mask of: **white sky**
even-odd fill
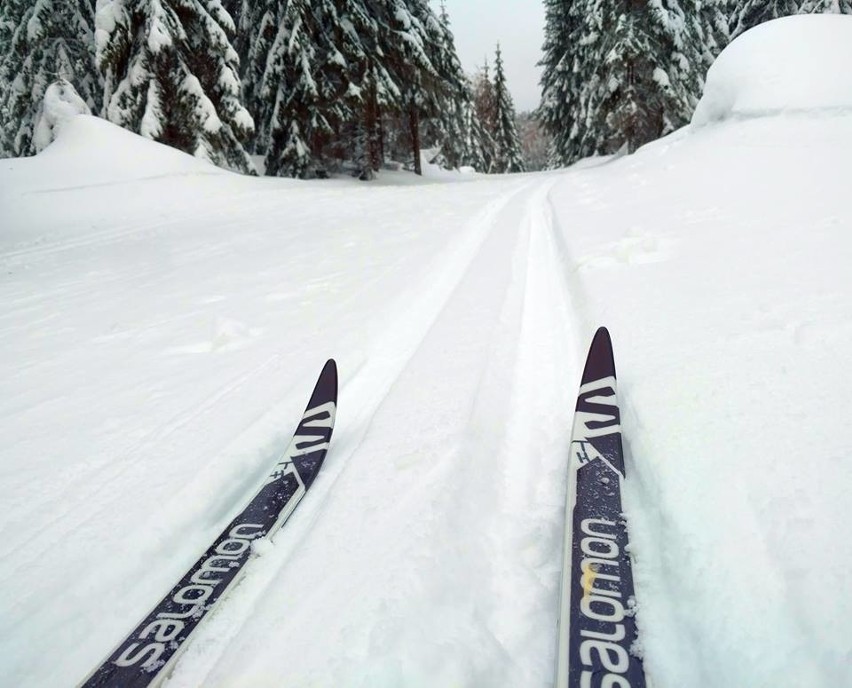
[[[539,79],[541,70],[535,65],[541,58],[541,48],[543,43],[544,7],[542,0],[445,0],[458,53],[465,71],[471,73],[487,59],[489,64],[493,66],[496,45],[499,41],[502,49],[507,80],[517,111],[530,110],[538,106],[540,99]],[[440,4],[440,0],[431,0],[436,10]]]

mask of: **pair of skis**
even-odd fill
[[[628,541],[621,500],[621,487],[625,474],[614,362],[609,332],[601,327],[594,337],[583,374],[572,431],[566,511],[556,688],[645,688],[643,663],[630,649],[636,638],[631,564],[627,549]],[[189,637],[227,590],[237,582],[251,554],[253,541],[273,535],[289,517],[315,479],[328,450],[336,412],[338,383],[335,361],[327,361],[292,440],[258,493],[168,594],[94,672],[82,683],[83,688],[142,688],[160,683],[169,673]]]

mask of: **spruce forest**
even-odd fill
[[[587,156],[629,152],[688,123],[699,97],[708,66],[733,37],[764,21],[793,13],[852,12],[852,0],[545,0],[546,22],[542,52],[541,103],[533,118],[516,116],[497,35],[493,65],[466,75],[458,56],[446,6],[421,0],[6,0],[0,7],[0,157],[35,155],[51,141],[51,119],[57,107],[95,114],[129,130],[241,173],[315,179],[346,172],[368,181],[385,165],[396,164],[421,172],[421,150],[429,151],[429,160],[449,169],[469,167],[484,173],[507,173],[567,165]]]

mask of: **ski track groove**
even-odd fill
[[[420,335],[410,340],[406,357],[396,357],[397,366],[387,366],[382,384],[374,384],[371,391],[360,391],[378,375],[369,362],[342,390],[341,410],[347,407],[346,397],[360,398],[362,402],[351,437],[347,426],[340,427],[331,463],[327,463],[314,490],[321,488],[294,519],[289,528],[278,535],[278,545],[267,562],[250,573],[253,591],[238,591],[239,601],[231,599],[227,628],[209,626],[199,644],[216,642],[215,658],[187,653],[175,671],[173,687],[198,685],[181,677],[205,675],[205,683],[228,667],[228,650],[274,583],[277,574],[289,567],[321,514],[331,509],[327,495],[351,471],[365,470],[359,452],[368,435],[376,414],[415,360],[450,313],[450,305],[471,298],[461,291],[475,268],[481,272],[485,244],[497,231],[512,231],[512,274],[500,287],[505,290],[495,320],[497,340],[479,369],[461,447],[452,453],[466,456],[465,468],[452,468],[452,463],[438,464],[429,470],[436,481],[448,470],[487,471],[493,456],[483,449],[474,429],[484,414],[490,414],[490,400],[499,399],[501,417],[507,421],[503,439],[495,441],[504,461],[503,470],[491,478],[492,497],[498,505],[491,514],[522,514],[515,488],[513,469],[523,475],[531,450],[548,473],[555,472],[554,486],[545,496],[545,517],[539,514],[538,523],[559,521],[564,507],[564,440],[570,428],[572,390],[566,372],[574,372],[560,337],[570,330],[576,333],[576,312],[570,307],[570,298],[561,287],[564,283],[553,223],[546,204],[553,181],[540,185],[525,201],[521,220],[516,231],[498,227],[505,220],[511,200],[531,186],[527,184],[493,210],[485,212],[488,231],[428,323],[421,322]],[[481,633],[491,636],[493,644],[504,649],[505,665],[500,669],[525,681],[531,679],[544,687],[552,679],[552,655],[545,655],[534,669],[517,668],[509,650],[519,632],[500,620],[501,610],[488,606],[477,611]],[[553,376],[547,399],[518,414],[541,394],[539,359],[535,344],[542,332],[551,332],[548,353],[563,374]],[[553,424],[557,429],[543,449],[541,441],[529,441],[549,422],[536,415],[543,410],[556,417]],[[549,535],[553,562],[561,562],[561,528]],[[494,563],[488,579],[492,586],[498,583],[502,567],[513,553],[503,549],[503,560]],[[554,574],[541,582],[558,595],[558,563]],[[506,396],[502,373],[509,364],[513,391]],[[556,623],[550,607],[529,613]],[[464,501],[460,489],[443,496],[448,503]],[[425,493],[435,489],[430,479],[413,489]],[[486,669],[482,679],[496,675],[494,669]],[[480,457],[478,466],[471,466],[471,455]],[[410,312],[420,313],[423,308],[409,305]],[[541,299],[557,308],[540,307]],[[364,396],[373,396],[369,403],[363,404]],[[527,379],[533,372],[536,383]],[[538,302],[539,310],[528,307]],[[478,515],[476,521],[491,517]],[[524,419],[512,421],[517,414]],[[464,509],[449,507],[458,513]]]
[[[500,668],[501,685],[549,686],[554,663],[546,652],[538,661],[519,661],[514,658],[526,643],[531,655],[550,637],[536,630],[555,626],[554,605],[541,607],[540,597],[519,598],[512,583],[520,575],[534,576],[552,596],[557,590],[558,578],[546,575],[549,568],[544,551],[553,544],[552,559],[561,559],[561,527],[548,533],[548,524],[559,523],[564,506],[564,451],[570,430],[570,356],[566,356],[566,334],[576,329],[572,320],[550,236],[553,228],[544,210],[553,180],[536,189],[527,201],[514,260],[513,279],[504,298],[498,333],[487,361],[483,366],[461,451],[468,460],[460,470],[468,474],[468,480],[459,480],[453,494],[454,511],[465,514],[465,522],[484,522],[483,533],[501,532],[501,537],[491,542],[483,560],[488,562],[487,580],[497,604],[488,599],[480,612],[485,630],[504,651],[506,665]],[[493,503],[489,509],[468,505],[463,485],[472,483],[486,489]],[[519,557],[534,551],[538,564],[524,575],[518,569]],[[479,678],[482,685],[490,685],[490,671]],[[492,430],[483,435],[477,428],[501,428],[500,434]],[[516,619],[525,618],[529,623],[519,629]]]
[[[230,594],[227,627],[217,621],[222,609],[212,613],[210,623],[194,638],[197,646],[215,643],[217,650],[214,654],[207,647],[204,657],[197,657],[191,647],[179,660],[167,684],[175,688],[197,684],[182,682],[181,673],[196,676],[201,672],[208,678],[225,655],[229,645],[239,634],[269,588],[275,585],[275,575],[288,566],[316,522],[329,507],[327,497],[344,477],[358,468],[354,460],[370,432],[373,419],[454,299],[501,218],[501,214],[512,201],[530,187],[531,182],[526,181],[492,201],[469,222],[462,247],[454,250],[451,258],[442,252],[433,261],[439,276],[429,285],[421,284],[398,298],[391,317],[383,316],[384,328],[374,339],[374,348],[360,367],[341,387],[338,418],[332,450],[310,494],[290,520],[287,527],[276,535],[274,552],[263,557],[247,572],[240,586]],[[359,408],[347,421],[349,408]],[[205,667],[199,672],[198,665]]]
[[[471,296],[462,292],[467,282],[481,278],[487,260],[482,252],[498,232],[511,239],[511,275],[502,282],[496,329],[498,345],[489,349],[479,370],[469,416],[464,422],[462,451],[480,455],[479,471],[487,465],[472,429],[492,399],[499,399],[499,412],[506,422],[496,447],[505,458],[518,455],[531,433],[538,431],[532,408],[524,414],[525,401],[533,398],[537,387],[523,382],[537,362],[530,348],[543,321],[529,322],[528,305],[544,297],[550,304],[554,296],[541,288],[543,266],[535,264],[546,252],[551,264],[545,269],[555,283],[573,286],[558,262],[568,263],[565,239],[554,223],[549,197],[555,180],[528,179],[502,188],[466,224],[461,240],[436,255],[425,275],[434,275],[398,295],[369,331],[373,336],[362,361],[358,361],[341,387],[338,423],[330,455],[307,500],[277,536],[274,549],[249,568],[243,582],[231,593],[227,611],[216,609],[177,664],[167,685],[183,686],[181,675],[209,677],[226,664],[229,645],[239,636],[267,590],[274,586],[276,575],[289,566],[320,516],[330,509],[328,494],[359,465],[358,455],[370,433],[375,417],[439,326]],[[274,354],[250,370],[233,377],[208,398],[163,422],[122,452],[109,476],[90,487],[80,502],[89,506],[82,515],[79,509],[55,515],[51,522],[49,543],[31,539],[24,548],[22,564],[37,560],[57,536],[86,526],[117,505],[118,497],[99,502],[90,498],[126,476],[138,464],[134,460],[181,429],[203,417],[271,366],[284,364]],[[10,257],[43,256],[87,246],[107,245],[125,237],[159,231],[149,226],[101,233],[76,240],[0,255],[0,262]],[[500,625],[499,610],[488,607],[479,610],[481,631],[506,651],[505,670],[514,671],[506,637],[514,634]],[[491,479],[492,500],[511,508],[513,481],[510,463]],[[451,465],[441,463],[430,470],[433,477],[418,489],[427,492]],[[510,214],[518,212],[517,198],[523,204],[520,223],[503,226]],[[511,393],[504,399],[502,371],[510,367]],[[252,233],[260,238],[273,228],[266,225]],[[88,285],[80,284],[77,295],[91,291]],[[493,569],[489,577],[493,586],[500,576]],[[144,273],[156,280],[159,271],[151,270]],[[566,330],[564,308],[559,329]],[[553,383],[564,392],[564,379]],[[73,297],[59,287],[55,293]],[[148,330],[161,323],[147,323]],[[195,261],[207,259],[207,251]]]

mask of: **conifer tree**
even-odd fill
[[[436,114],[440,106],[439,98],[442,88],[440,77],[433,62],[434,52],[429,49],[429,39],[425,23],[435,18],[426,0],[388,0],[383,25],[383,52],[388,62],[388,68],[398,87],[401,96],[395,105],[407,127],[408,141],[416,175],[422,174],[420,157],[421,143],[421,123],[423,118]]]
[[[701,0],[700,7],[700,29],[702,37],[700,46],[704,64],[704,76],[721,51],[725,48],[730,41],[730,34],[728,14],[728,0]]]
[[[425,24],[427,32],[427,45],[432,51],[431,61],[436,69],[441,87],[433,98],[433,111],[425,124],[426,134],[430,144],[440,146],[443,162],[450,169],[457,168],[463,165],[471,165],[469,148],[470,136],[467,115],[472,103],[472,95],[469,89],[469,84],[458,58],[445,3],[441,0],[439,17],[428,17]]]
[[[599,28],[592,25],[585,27],[580,0],[545,0],[545,36],[542,59],[539,64],[542,68],[542,101],[535,115],[551,139],[548,167],[554,168],[567,165],[579,158],[594,154],[594,146],[589,144],[587,135],[589,131],[585,115],[587,103],[582,100],[592,89],[585,81],[598,79],[590,56],[595,45],[601,39]]]
[[[32,132],[47,88],[58,79],[64,79],[83,99],[89,108],[96,108],[99,104],[100,82],[95,66],[93,41],[94,9],[91,0],[4,0],[0,13],[0,155],[19,156],[36,154]]]
[[[799,10],[799,0],[735,0],[731,18],[730,34],[733,39],[750,28],[773,19],[797,14]]]
[[[701,91],[706,61],[701,49],[704,34],[697,0],[590,0],[586,3],[552,0],[548,7],[543,80],[543,99],[539,112],[540,120],[554,139],[554,164],[567,164],[582,157],[595,154],[610,154],[623,150],[631,152],[640,146],[688,122]]]
[[[767,21],[774,19],[797,14],[822,13],[835,13],[852,14],[852,0],[734,0],[730,20],[730,34],[733,39],[745,31]]]
[[[515,122],[516,117],[513,102],[507,86],[501,50],[499,44],[496,51],[494,85],[494,111],[495,127],[494,136],[496,157],[495,164],[495,171],[499,173],[510,173],[523,172],[525,168],[522,157],[520,141],[517,132]]]
[[[687,123],[701,94],[704,60],[699,50],[701,36],[696,0],[663,0],[644,3],[641,11],[630,14],[604,14],[604,35],[612,37],[603,41],[607,51],[601,58],[611,79],[600,78],[601,88],[591,98],[594,116],[606,123],[598,138],[598,152],[613,153],[623,147],[632,152],[642,145]]]
[[[104,112],[107,119],[137,133],[180,149],[221,166],[246,173],[254,173],[253,165],[243,145],[253,132],[253,120],[241,103],[237,55],[230,41],[235,29],[230,17],[219,0],[99,0],[97,16],[97,60],[105,79]]]
[[[260,91],[261,101],[269,105],[269,109],[264,108],[263,130],[268,131],[269,139],[266,154],[266,174],[298,177],[325,176],[326,172],[322,159],[324,146],[333,137],[351,113],[348,95],[350,85],[346,62],[338,46],[339,36],[333,29],[340,24],[336,9],[331,3],[290,0],[281,6],[281,17],[278,33],[270,49]]]
[[[481,127],[482,136],[481,136],[483,159],[483,167],[479,170],[485,173],[493,173],[496,168],[496,159],[497,155],[496,144],[494,137],[497,127],[497,113],[496,98],[493,84],[490,77],[488,64],[486,59],[483,66],[475,75],[473,85],[475,115]]]
[[[468,82],[469,97],[461,103],[461,112],[464,136],[464,156],[460,164],[469,166],[480,172],[485,172],[489,169],[493,143],[490,134],[485,128],[478,114],[473,95],[474,87],[472,83]]]
[[[265,154],[269,143],[268,124],[271,119],[272,105],[260,97],[260,91],[264,78],[272,45],[279,31],[281,10],[279,0],[243,0],[238,14],[239,20],[235,45],[240,61],[241,91],[242,101],[253,118],[255,127],[254,135],[247,143],[247,149],[254,153]]]
[[[420,137],[431,146],[451,142],[446,159],[454,165],[467,163],[462,145],[467,140],[465,103],[470,104],[471,95],[455,51],[450,27],[437,16],[425,0],[243,0],[239,13],[241,20],[237,50],[243,56],[243,97],[256,123],[257,131],[253,151],[267,155],[267,173],[310,177],[334,166],[334,160],[352,159],[361,178],[368,179],[379,169],[387,153],[419,162]]]
[[[402,76],[397,68],[398,56],[394,56],[394,45],[392,37],[390,0],[344,0],[346,4],[346,26],[352,27],[345,32],[348,40],[345,54],[351,55],[350,64],[351,91],[356,94],[360,103],[360,114],[353,117],[350,127],[352,131],[350,138],[358,178],[369,181],[380,168],[384,158],[384,133],[382,127],[382,112],[399,109],[402,98],[402,91],[399,82]]]
[[[852,0],[801,0],[801,4],[799,10],[800,13],[816,13],[839,14],[852,14]]]

